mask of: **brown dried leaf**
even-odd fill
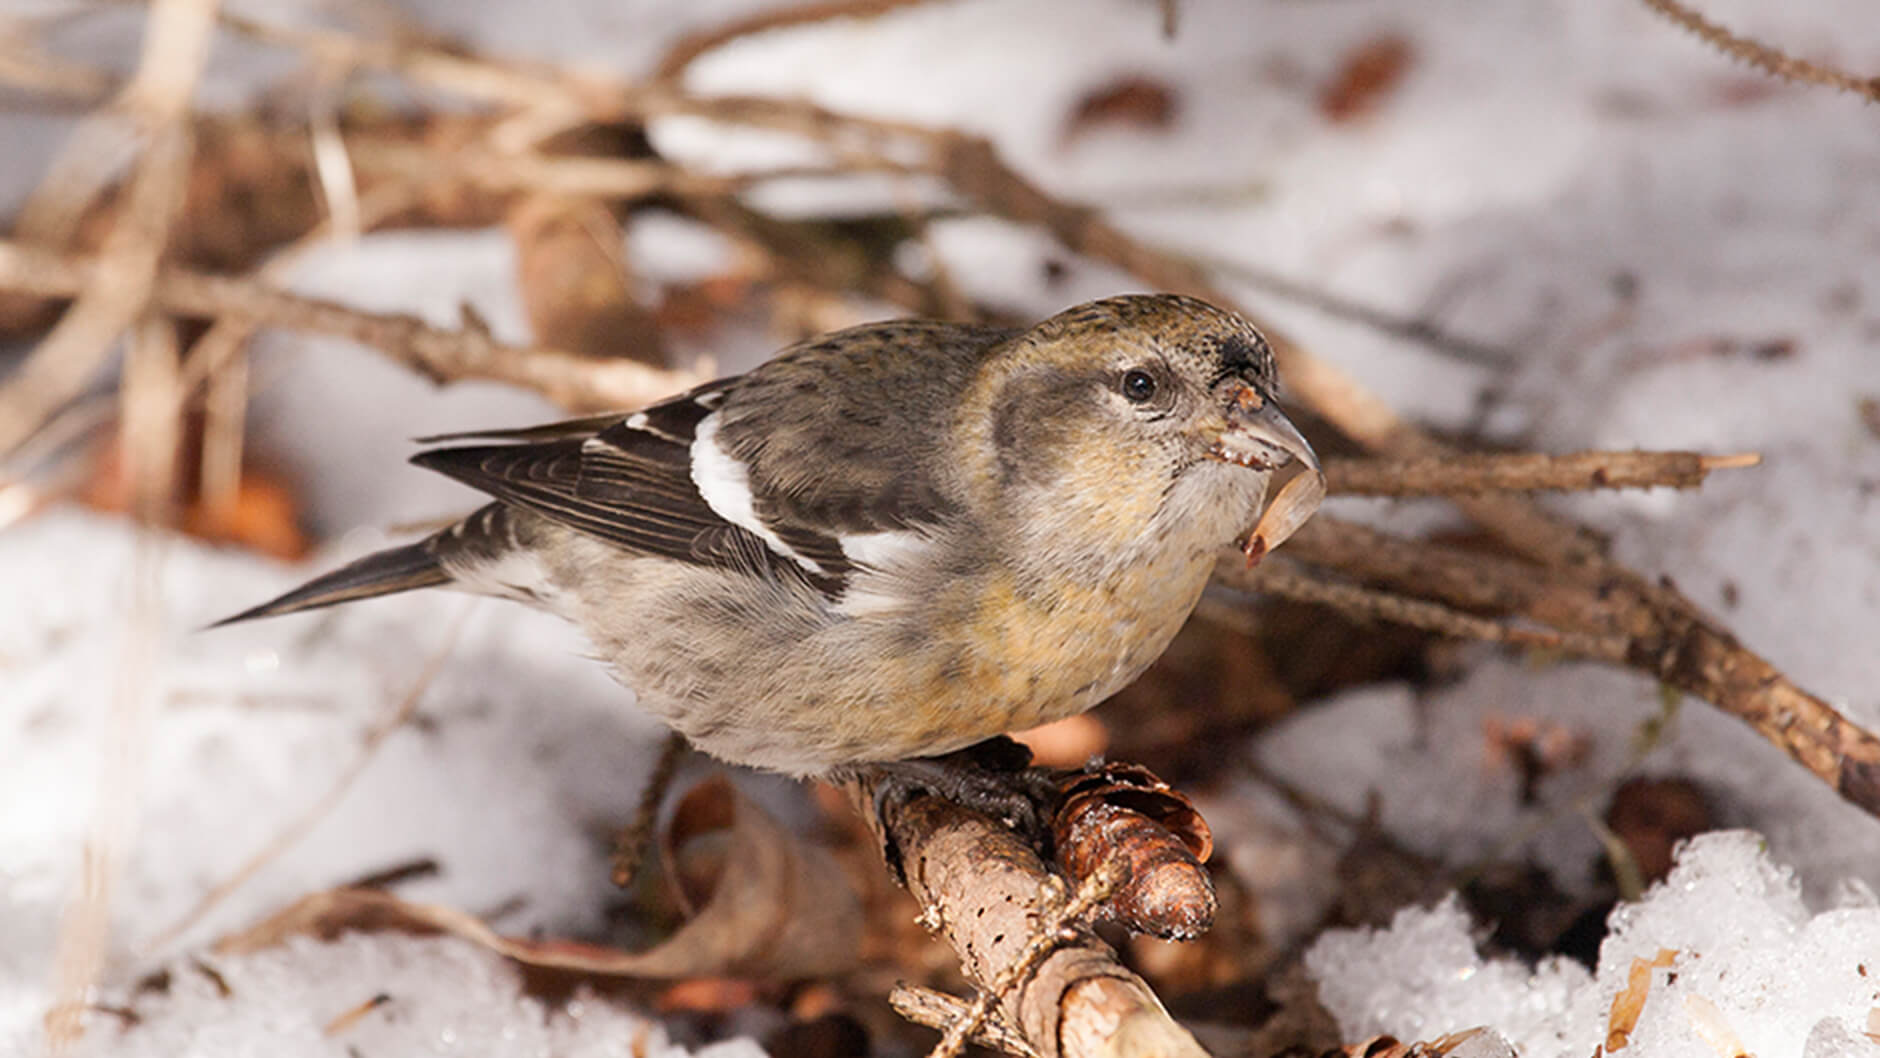
[[[750,1007],[758,999],[758,989],[751,980],[714,977],[687,978],[663,989],[653,1002],[654,1010],[663,1013],[726,1013]]]
[[[509,212],[508,227],[517,248],[518,284],[537,343],[597,358],[622,357],[661,367],[667,362],[654,317],[634,299],[620,224],[610,208],[599,200],[543,193],[522,197]]]
[[[654,314],[655,325],[666,333],[680,333],[696,337],[704,337],[727,316],[751,312],[760,290],[753,276],[734,272],[691,283],[670,284],[665,288],[662,301]]]
[[[1321,113],[1333,123],[1350,122],[1371,114],[1398,88],[1415,57],[1410,41],[1400,35],[1386,34],[1368,40],[1346,53],[1333,77],[1321,88],[1318,102]]]
[[[313,894],[258,924],[217,944],[218,952],[239,953],[267,948],[297,934],[330,937],[349,931],[443,932],[462,937],[528,966],[597,975],[654,978],[728,977],[795,978],[835,974],[853,967],[860,940],[861,917],[855,895],[836,863],[822,850],[805,844],[720,777],[696,786],[683,801],[677,817],[692,841],[724,842],[723,866],[697,914],[659,945],[642,952],[628,952],[572,940],[533,940],[501,936],[476,917],[452,908],[406,902],[379,890],[339,889]],[[667,843],[669,848],[688,843],[683,835]]]
[[[176,483],[177,528],[191,536],[217,544],[232,544],[288,561],[303,558],[310,549],[310,541],[301,528],[300,498],[287,482],[257,467],[244,466],[233,497],[223,504],[209,503],[194,476],[185,472]],[[78,498],[93,509],[119,514],[132,508],[131,486],[121,458],[122,448],[115,431],[97,447],[78,490]],[[186,468],[196,468],[202,439],[200,416],[185,420],[178,461]]]
[[[1864,396],[1857,401],[1857,409],[1860,420],[1867,431],[1875,439],[1880,440],[1880,397]]]
[[[1163,81],[1137,74],[1123,76],[1093,89],[1080,98],[1067,117],[1060,138],[1060,146],[1068,146],[1086,134],[1105,127],[1152,131],[1163,130],[1171,125],[1179,108],[1179,95]]]
[[[1673,849],[1679,842],[1714,828],[1713,813],[1703,789],[1685,778],[1635,778],[1624,783],[1615,791],[1605,816],[1606,824],[1625,846],[1646,884],[1660,880],[1668,874],[1673,863]]]

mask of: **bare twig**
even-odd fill
[[[1359,621],[1385,621],[1448,636],[1558,651],[1622,664],[1627,646],[1625,639],[1515,626],[1469,614],[1423,599],[1351,585],[1316,576],[1282,560],[1268,559],[1256,568],[1246,569],[1238,552],[1223,557],[1217,579],[1234,586],[1300,601],[1327,605]]]
[[[96,283],[72,292],[77,297],[56,326],[0,390],[0,455],[12,452],[77,394],[102,366],[112,344],[144,308],[170,228],[180,208],[193,138],[187,125],[172,115],[154,133],[132,178],[125,211],[106,239],[95,267]]]
[[[1880,816],[1880,738],[1847,719],[1824,700],[1801,689],[1761,657],[1748,650],[1670,586],[1652,584],[1599,556],[1577,565],[1546,566],[1410,540],[1320,515],[1286,543],[1289,557],[1330,568],[1363,581],[1470,610],[1522,616],[1560,630],[1623,641],[1623,664],[1737,715],[1848,800]]]
[[[1557,455],[1541,453],[1459,454],[1403,460],[1338,459],[1326,461],[1327,491],[1332,494],[1378,496],[1460,495],[1500,491],[1577,490],[1662,487],[1697,488],[1712,470],[1753,467],[1761,461],[1755,453],[1715,456],[1679,451],[1589,451]]]
[[[1453,360],[1490,368],[1507,367],[1518,355],[1512,350],[1452,333],[1421,316],[1404,316],[1355,300],[1246,262],[1219,257],[1207,257],[1201,261],[1215,271],[1254,288],[1303,305],[1332,317],[1361,324],[1379,332],[1421,344]]]
[[[221,373],[247,344],[260,321],[232,315],[217,318],[212,327],[193,346],[184,366],[185,397]],[[324,221],[312,230],[274,253],[266,264],[253,272],[254,278],[262,282],[278,282],[286,279],[311,251],[332,241],[337,236],[331,224]],[[362,230],[369,230],[410,205],[416,196],[410,187],[390,185],[377,188],[361,197],[357,204],[357,220]],[[5,248],[0,246],[0,273],[5,270]]]
[[[619,84],[602,79],[579,79],[549,68],[491,61],[452,52],[430,41],[407,39],[372,40],[335,30],[283,25],[224,11],[219,15],[223,27],[259,42],[298,52],[334,67],[395,71],[419,83],[470,99],[547,112],[585,112],[598,119],[620,115],[620,107],[611,100],[618,92]]]
[[[1113,893],[1121,877],[1120,860],[1114,857],[1087,878],[1074,895],[1066,899],[1061,879],[1049,875],[1045,887],[1050,906],[1029,936],[1024,947],[967,1006],[961,1017],[949,1026],[928,1058],[957,1058],[969,1040],[985,1025],[994,1005],[1030,979],[1047,956],[1060,945],[1076,938],[1076,929],[1086,926],[1093,911]]]
[[[854,175],[855,167],[808,166],[723,175],[701,173],[661,161],[594,157],[554,157],[524,152],[504,152],[481,147],[449,151],[374,137],[348,141],[350,157],[361,170],[392,174],[421,182],[459,181],[494,192],[524,191],[621,200],[637,199],[660,194],[715,196],[732,194],[770,180]],[[885,170],[901,168],[884,161],[874,168]]]
[[[902,1017],[914,1023],[943,1032],[953,1025],[961,1022],[968,1015],[969,1003],[943,992],[917,985],[899,984],[888,995],[889,1005]],[[995,1009],[989,1012],[980,1026],[970,1037],[969,1042],[1021,1058],[1037,1058],[1037,1053],[1023,1036],[1004,1022]]]
[[[1037,1053],[1048,1058],[1081,1058],[1088,1055],[1203,1055],[1193,1038],[1170,1019],[1145,983],[1117,963],[1114,953],[1071,913],[1101,897],[1101,885],[1067,904],[1049,895],[1063,890],[1029,847],[1006,826],[947,801],[927,796],[889,807],[885,820],[874,809],[873,778],[865,775],[850,782],[849,792],[872,826],[881,828],[902,854],[908,886],[928,917],[960,956],[965,974]]]
[[[229,317],[267,326],[341,338],[374,348],[439,382],[475,377],[503,381],[532,389],[575,410],[623,409],[642,405],[702,381],[687,372],[661,370],[627,360],[598,361],[553,349],[507,345],[496,341],[474,317],[462,331],[437,328],[409,315],[362,312],[330,301],[294,295],[252,280],[217,277],[166,266],[156,277],[153,301],[166,312],[208,320]],[[70,297],[96,280],[96,262],[32,249],[0,240],[0,289],[49,297]]]
[[[637,875],[654,836],[659,809],[671,787],[679,765],[688,749],[687,741],[676,732],[669,732],[643,788],[633,817],[617,836],[610,866],[611,880],[616,886],[624,888],[630,885]]]
[[[1771,75],[1787,80],[1830,87],[1859,96],[1871,102],[1880,102],[1880,77],[1859,77],[1825,64],[1794,57],[1754,39],[1734,33],[1677,0],[1640,0],[1644,5],[1726,55]]]
[[[669,81],[677,80],[697,58],[734,40],[775,30],[834,20],[877,16],[901,8],[915,6],[928,0],[819,0],[815,2],[760,11],[681,38],[671,47],[658,64],[653,75],[655,79]]]

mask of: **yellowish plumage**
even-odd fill
[[[919,322],[860,327],[795,347],[759,369],[621,421],[591,420],[493,438],[501,444],[429,452],[420,461],[489,492],[497,501],[451,531],[317,581],[249,614],[285,612],[382,590],[440,582],[530,601],[574,620],[641,703],[705,751],[729,760],[796,774],[947,752],[997,734],[1086,710],[1134,678],[1159,655],[1198,601],[1219,551],[1255,522],[1272,467],[1311,452],[1274,408],[1271,352],[1245,320],[1192,299],[1143,295],[1080,305],[1023,332]]]

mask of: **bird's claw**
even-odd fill
[[[1054,774],[1048,769],[1031,766],[1031,751],[1008,737],[999,736],[943,756],[859,765],[854,770],[873,779],[873,807],[882,825],[884,859],[897,881],[905,885],[905,861],[886,822],[911,802],[922,796],[935,796],[997,820],[1014,831],[1048,863],[1052,845],[1051,824],[1059,790]]]

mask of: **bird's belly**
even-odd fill
[[[1193,608],[1213,565],[1210,557],[1174,568],[1146,567],[1104,586],[1063,588],[1042,596],[1021,592],[1010,578],[981,577],[917,611],[852,618],[810,618],[808,609],[775,598],[731,612],[697,604],[715,593],[690,591],[692,584],[663,584],[657,593],[642,579],[633,593],[610,592],[611,600],[634,595],[635,611],[664,614],[665,621],[622,620],[596,641],[623,683],[638,692],[642,705],[706,753],[733,762],[796,775],[818,774],[843,764],[933,755],[1084,711],[1124,686],[1157,658]]]
[[[972,635],[979,667],[957,692],[986,702],[1002,730],[1028,727],[1084,711],[1124,687],[1159,657],[1193,608],[1207,579],[1203,569],[1144,570],[1113,585],[1057,590],[1046,604],[1021,598],[1006,584],[989,585],[984,597],[988,609],[1011,616],[978,622]]]
[[[1104,587],[1061,589],[1044,599],[1025,596],[1010,580],[991,579],[975,587],[971,606],[959,610],[941,605],[922,635],[884,636],[858,655],[874,661],[853,666],[834,699],[845,704],[823,715],[829,742],[828,764],[937,755],[997,735],[1083,712],[1122,688],[1160,656],[1199,598],[1213,564],[1210,560],[1145,571]],[[881,649],[892,641],[900,649]]]

